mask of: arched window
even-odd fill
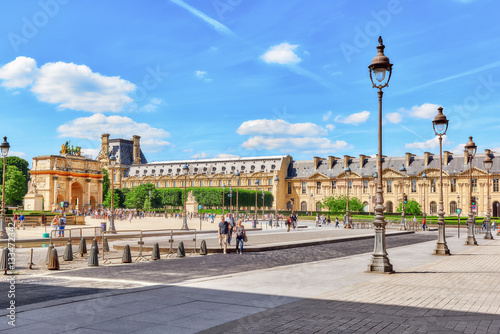
[[[457,203],[454,201],[453,200],[450,204],[450,214],[454,214],[457,213]]]
[[[436,202],[432,201],[430,204],[430,214],[433,215],[437,213],[437,206]]]
[[[393,212],[393,203],[391,201],[387,201],[389,202],[386,202],[386,212],[391,213]]]
[[[321,202],[317,202],[316,205],[316,211],[321,211],[322,210],[321,206]]]
[[[493,208],[492,206],[493,217],[499,217],[500,215],[500,203],[498,201],[494,201],[496,202],[493,202]]]
[[[307,208],[307,203],[308,202],[304,201],[302,202],[301,203],[301,211],[308,211]]]
[[[293,203],[290,201],[288,201],[287,204],[287,210],[293,210]]]
[[[363,204],[363,211],[365,212],[369,212],[369,203],[365,201]]]

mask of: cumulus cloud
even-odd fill
[[[260,58],[267,63],[290,64],[296,64],[300,62],[301,58],[297,56],[294,51],[299,45],[293,45],[286,43],[281,43],[281,44],[273,46],[265,53]]]
[[[401,108],[398,110],[400,113],[404,113],[409,115],[410,116],[415,118],[430,119],[432,120],[437,114],[437,108],[440,106],[436,104],[427,103],[425,103],[419,106],[414,106],[410,109]]]
[[[81,151],[82,155],[89,156],[93,159],[95,159],[99,153],[100,151],[100,149],[96,149],[82,148]]]
[[[258,120],[254,120],[243,122],[237,130],[237,133],[241,135],[251,135],[255,134],[268,135],[283,135],[306,136],[313,136],[326,134],[326,130],[320,126],[312,123],[289,123],[280,119],[274,120],[260,119]]]
[[[98,113],[88,117],[81,117],[59,126],[57,130],[60,137],[79,138],[93,140],[99,140],[102,133],[108,133],[115,138],[128,138],[133,134],[141,135],[141,146],[145,151],[154,152],[161,150],[163,147],[172,145],[164,138],[169,137],[169,133],[163,129],[155,128],[146,123],[138,123],[128,117],[116,116],[118,115],[107,116]]]
[[[335,121],[338,122],[346,124],[352,124],[356,125],[360,123],[362,123],[368,120],[370,113],[369,111],[363,111],[361,112],[352,114],[346,117],[343,117],[340,115],[335,118]]]
[[[200,79],[206,82],[210,82],[213,80],[210,78],[208,78],[208,73],[205,71],[201,71],[197,70],[196,72],[195,70],[195,76]]]
[[[428,149],[439,147],[439,136],[438,138],[437,136],[433,138],[424,142],[417,142],[409,143],[405,145],[405,148],[412,149],[419,149],[423,150]],[[443,145],[448,144],[450,143],[447,140],[446,136],[443,136]]]
[[[338,141],[333,142],[327,138],[315,137],[289,138],[267,138],[260,136],[256,136],[249,139],[242,144],[243,148],[251,150],[272,150],[295,151],[300,151],[305,153],[318,152],[316,153],[327,152],[333,152],[351,147],[344,141]]]
[[[203,152],[199,153],[197,153],[191,156],[191,158],[195,159],[206,158],[209,156],[207,153]]]
[[[218,154],[213,157],[215,158],[222,159],[239,158],[240,158],[240,156],[231,154],[227,154],[221,153],[223,154]]]
[[[16,59],[0,68],[0,78],[4,87],[13,88],[25,88],[31,85],[31,90],[37,97],[41,101],[58,105],[59,108],[100,113],[101,112],[118,112],[134,101],[129,95],[137,88],[134,84],[117,76],[110,77],[95,73],[87,66],[64,62],[48,63],[38,68],[34,59],[26,57],[17,57]]]
[[[139,111],[144,112],[152,112],[157,110],[158,106],[162,103],[162,99],[158,98],[152,98],[151,100],[150,98],[150,103],[148,103],[140,108],[139,107]]]
[[[396,112],[392,113],[388,113],[386,116],[387,120],[391,123],[392,123],[396,124],[401,122],[402,120],[402,115],[400,113]]]
[[[9,156],[25,157],[26,155],[26,153],[18,151],[11,151],[9,150],[8,156]]]
[[[328,121],[332,115],[332,111],[328,111],[323,115],[322,120],[324,121]]]
[[[333,131],[335,127],[333,124],[328,124],[325,126],[328,130]]]

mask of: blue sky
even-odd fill
[[[500,94],[500,3],[494,0],[360,1],[289,0],[285,1],[242,0],[88,1],[42,0],[38,1],[1,1],[0,7],[0,106],[2,121],[1,136],[8,136],[12,153],[28,160],[37,155],[56,154],[67,139],[95,156],[100,146],[100,134],[107,132],[114,138],[130,138],[135,134],[142,136],[141,145],[149,161],[236,156],[291,154],[297,161],[315,156],[372,155],[377,152],[378,103],[376,90],[371,87],[367,66],[375,55],[378,36],[383,35],[386,54],[394,65],[390,86],[384,90],[384,155],[400,156],[406,153],[439,152],[431,121],[440,105],[451,122],[443,149],[460,153],[471,135],[480,149],[500,150],[499,126]]]

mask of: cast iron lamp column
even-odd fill
[[[5,204],[5,185],[6,163],[6,157],[7,157],[10,146],[11,145],[7,142],[7,138],[8,137],[4,136],[4,141],[0,144],[2,159],[3,157],[3,174],[2,179],[3,177],[2,190],[2,199],[1,220],[0,235],[0,239],[7,239],[8,235],[6,231],[6,227]]]
[[[182,168],[185,177],[184,182],[184,207],[183,224],[181,228],[183,230],[189,230],[189,228],[187,224],[187,213],[186,204],[187,198],[186,191],[187,181],[187,177],[189,170],[189,168],[186,163]]]
[[[374,206],[376,199],[376,190],[378,182],[378,175],[379,174],[375,173],[373,175],[373,181],[374,185],[375,193],[372,197],[371,201],[371,205],[373,210],[372,210],[375,215],[375,204]]]
[[[386,224],[384,213],[385,208],[383,204],[384,200],[383,198],[382,179],[383,178],[382,169],[383,158],[382,153],[382,101],[383,93],[382,89],[388,86],[392,73],[392,65],[389,60],[384,54],[384,50],[383,39],[379,37],[379,44],[377,47],[377,55],[372,59],[372,63],[369,66],[371,83],[373,88],[378,88],[379,111],[378,134],[378,154],[377,158],[378,172],[377,200],[374,215],[375,234],[374,251],[367,272],[389,273],[393,272],[393,267],[389,260],[386,249],[385,228]],[[388,75],[387,81],[384,82],[387,71]],[[377,85],[373,79],[374,75],[377,82]]]
[[[254,214],[255,218],[254,221],[256,225],[258,221],[257,202],[257,192],[258,192],[257,188],[259,184],[259,182],[257,179],[255,182],[256,189],[255,187],[255,210]]]
[[[483,165],[484,167],[487,171],[487,204],[486,225],[486,231],[484,237],[484,239],[493,239],[493,237],[491,231],[491,221],[490,200],[489,184],[490,174],[490,169],[492,168],[493,162],[493,161],[489,155],[486,155],[485,159],[483,161]]]
[[[461,212],[460,203],[460,197],[461,196],[457,195],[457,206],[458,222],[457,226],[458,234],[458,238],[460,238],[460,216]]]
[[[230,216],[232,216],[232,191],[233,193],[232,188],[231,186],[229,190],[229,194],[228,196],[230,199]]]
[[[472,161],[475,154],[477,150],[477,146],[475,144],[472,140],[472,136],[469,136],[469,142],[465,145],[465,149],[468,151],[469,159],[469,215],[467,220],[467,224],[468,228],[466,245],[477,245],[477,242],[475,238],[474,227],[474,215],[472,209]]]
[[[344,171],[344,175],[346,179],[346,194],[347,198],[346,207],[346,224],[349,224],[349,178],[351,174],[351,170],[350,170],[349,166],[347,166]]]
[[[222,186],[223,193],[222,194],[222,214],[223,218],[225,216],[225,212],[224,208],[225,200],[224,195],[225,197],[225,182]]]
[[[278,194],[279,190],[278,189],[279,179],[277,175],[274,180],[274,181],[276,185],[276,190],[275,207],[276,225],[278,227],[279,227],[278,210]]]
[[[237,181],[236,194],[236,214],[238,220],[239,214],[239,208],[238,195],[239,183],[240,173],[237,171],[236,170],[235,176]]]
[[[116,162],[116,158],[113,152],[112,152],[110,157],[109,158],[109,166],[111,170],[111,180],[110,184],[111,188],[111,208],[110,223],[109,232],[112,233],[116,233],[116,231],[114,223],[114,176],[114,167]]]
[[[402,206],[401,219],[401,223],[405,228],[406,229],[405,209],[405,203],[404,196],[405,198],[404,183],[404,178],[407,171],[403,164],[399,170],[402,175],[402,187],[401,185],[402,193]]]
[[[265,202],[264,198],[265,200],[265,192],[266,191],[262,190],[262,197],[263,203],[262,214],[263,220],[264,218],[264,214]]]
[[[425,198],[426,184],[427,176],[425,172],[426,171],[424,171],[421,177],[423,182],[422,186],[423,192],[423,211],[422,215],[424,219],[426,216],[425,210],[426,210]]]
[[[439,136],[440,162],[440,195],[439,200],[438,223],[438,238],[437,242],[436,247],[433,253],[435,255],[450,255],[450,250],[449,250],[446,242],[445,233],[444,206],[443,208],[443,189],[442,164],[443,166],[442,157],[442,136],[445,135],[448,128],[448,121],[446,117],[443,113],[443,107],[438,107],[438,113],[433,121],[433,128],[437,136]]]

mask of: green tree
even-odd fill
[[[21,204],[26,193],[26,179],[22,173],[16,166],[6,165],[5,186],[5,203],[9,205],[17,205]]]
[[[105,169],[103,169],[103,188],[103,194],[107,194],[109,189],[110,189],[110,181],[108,171]]]
[[[26,183],[30,180],[29,168],[29,162],[24,159],[14,156],[9,156],[7,157],[6,158],[6,167],[9,166],[15,166],[23,175],[25,177]],[[2,184],[3,180],[3,159],[0,159],[0,184]]]
[[[328,208],[329,212],[340,213],[345,213],[347,205],[347,197],[343,195],[339,195],[338,197],[332,196],[325,198],[320,204],[322,208]],[[349,212],[363,212],[364,208],[363,204],[358,198],[354,197],[349,197]]]
[[[127,188],[122,188],[124,189],[114,189],[113,194],[113,207],[116,208],[125,208],[125,204],[124,203],[126,198],[126,194],[131,190]],[[104,201],[103,200],[103,205],[108,208],[111,208],[111,188],[106,195]]]
[[[149,206],[149,191],[151,191],[151,208],[160,207],[161,203],[161,196],[158,195],[156,190],[153,184],[147,183],[133,188],[126,194],[126,198],[124,203],[125,207],[129,208],[142,209]],[[147,203],[145,202],[147,198]]]
[[[420,204],[416,201],[414,199],[410,199],[406,205],[405,203],[405,215],[421,215],[422,213],[422,208]],[[399,205],[397,209],[397,212],[402,212],[402,203],[399,203]]]

